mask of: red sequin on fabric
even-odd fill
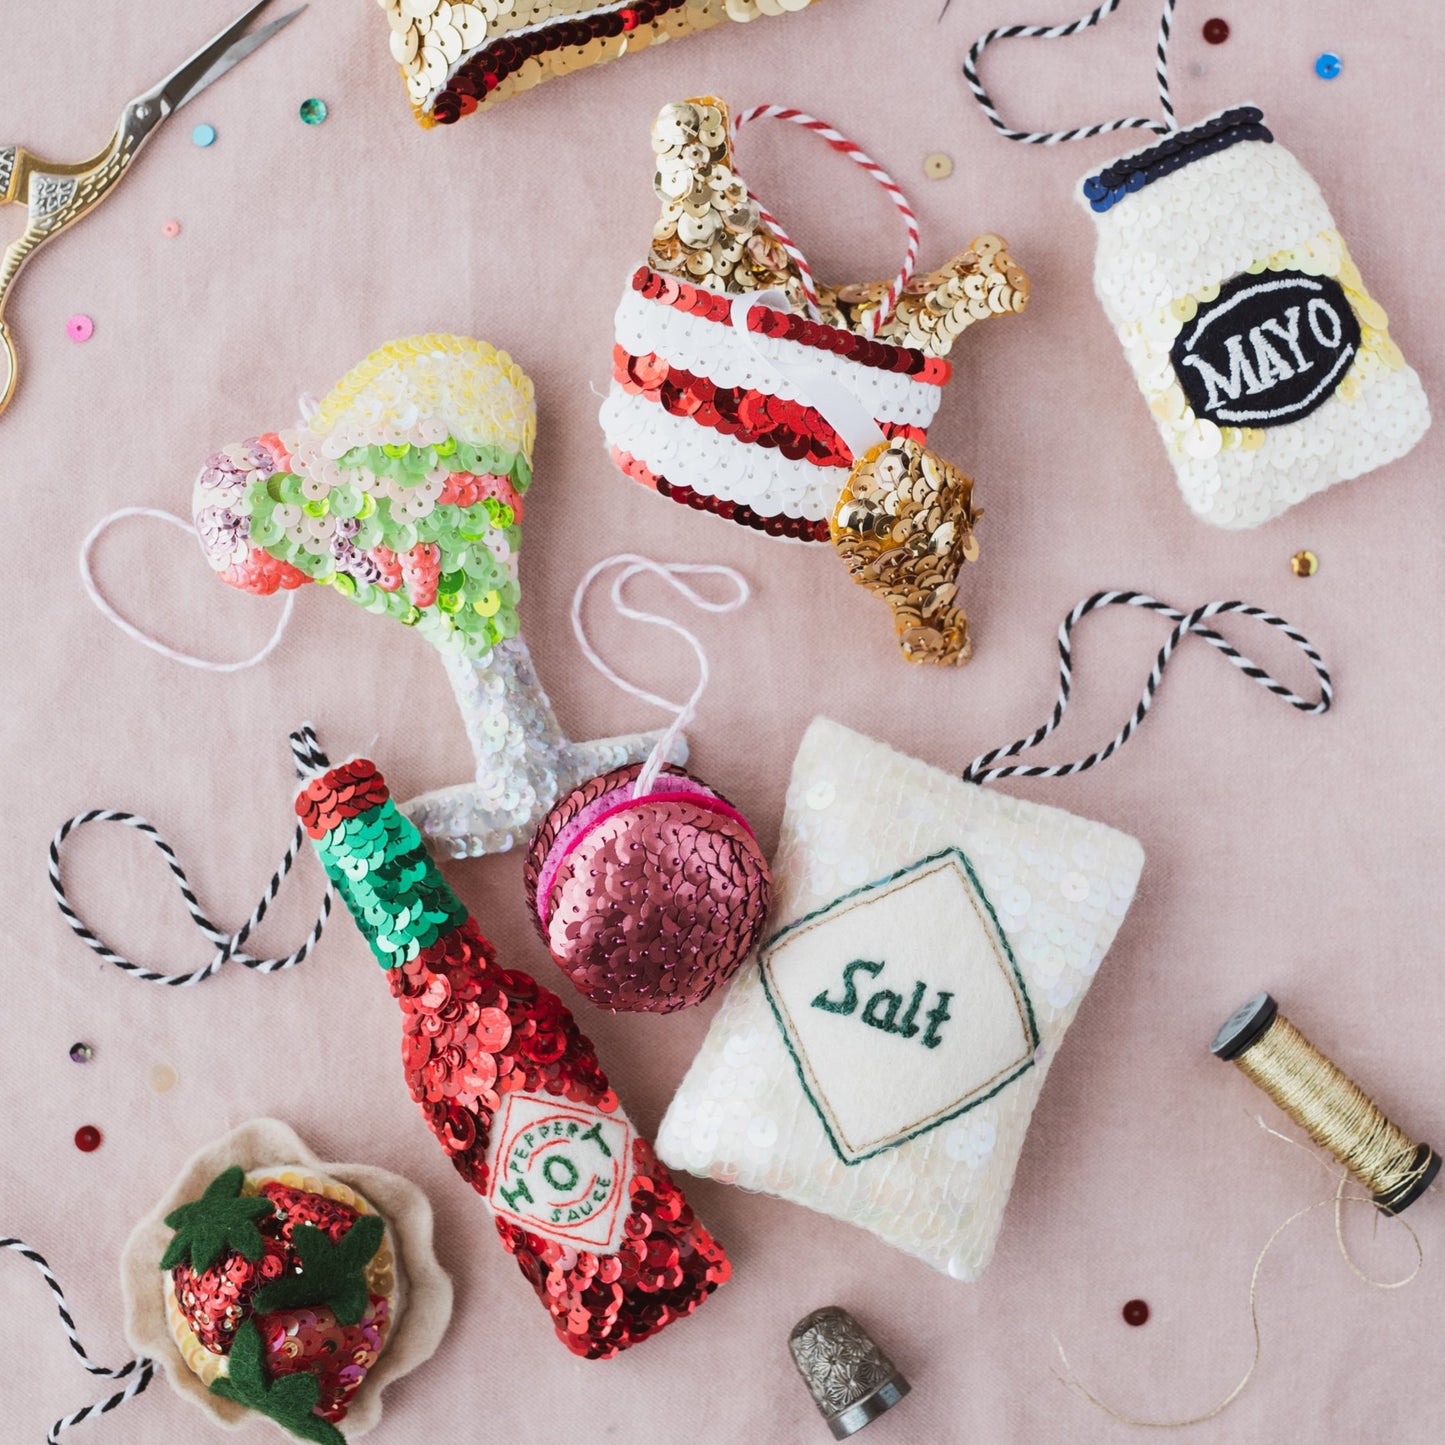
[[[343,1420],[353,1398],[384,1344],[390,1325],[389,1305],[383,1296],[370,1294],[365,1314],[355,1326],[342,1326],[325,1306],[254,1313],[251,1300],[262,1286],[285,1275],[296,1266],[291,1240],[296,1226],[305,1223],[322,1230],[335,1242],[341,1239],[359,1216],[359,1211],[340,1201],[271,1181],[262,1185],[259,1193],[273,1202],[274,1212],[255,1221],[263,1239],[262,1257],[253,1262],[231,1251],[202,1273],[183,1263],[171,1271],[176,1298],[193,1332],[205,1347],[217,1355],[228,1354],[237,1328],[253,1317],[263,1342],[266,1372],[273,1377],[302,1372],[316,1373],[321,1389],[315,1412],[333,1423]]]
[[[489,1129],[502,1094],[515,1090],[555,1095],[611,1114],[619,1105],[591,1045],[559,998],[525,974],[498,967],[492,947],[472,919],[387,976],[403,1012],[403,1058],[410,1092],[457,1171],[480,1193],[489,1183],[485,1158]],[[614,1256],[579,1251],[498,1220],[498,1233],[553,1318],[557,1335],[575,1355],[608,1358],[690,1312],[731,1273],[726,1256],[697,1218],[645,1140],[637,1139],[625,1242]]]

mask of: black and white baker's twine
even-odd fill
[[[303,961],[322,935],[332,906],[333,891],[328,881],[318,915],[304,943],[285,957],[258,958],[242,950],[247,937],[258,927],[305,844],[305,829],[299,822],[284,855],[247,921],[231,934],[214,924],[202,909],[172,847],[149,820],[133,813],[99,808],[71,817],[58,830],[49,846],[49,880],[58,909],[76,935],[101,958],[140,979],[177,987],[199,984],[216,973],[231,960],[260,973],[272,973],[293,967]],[[62,883],[60,857],[65,840],[79,828],[92,823],[119,823],[146,836],[164,858],[197,928],[216,951],[208,963],[193,972],[176,974],[159,972],[136,963],[117,953],[87,925],[71,906]],[[306,724],[289,738],[297,774],[304,779],[329,766],[310,726]]]
[[[981,784],[1008,777],[1060,777],[1082,772],[1109,758],[1125,744],[1147,716],[1169,660],[1182,640],[1191,633],[1209,643],[1248,677],[1296,709],[1315,716],[1329,711],[1333,697],[1332,679],[1320,655],[1311,642],[1287,621],[1258,607],[1238,601],[1218,601],[1204,604],[1186,613],[1137,591],[1104,591],[1079,602],[1064,619],[1057,633],[1060,664],[1059,694],[1050,718],[1029,736],[979,755],[962,774],[965,781]],[[1075,625],[1090,612],[1114,604],[1151,610],[1177,624],[1158,653],[1138,705],[1122,729],[1105,747],[1080,760],[1053,766],[1012,765],[992,767],[1000,759],[1013,757],[1045,740],[1059,725],[1066,714],[1071,688],[1071,634]],[[1308,659],[1319,683],[1319,696],[1312,700],[1299,696],[1238,650],[1222,636],[1204,624],[1209,618],[1232,613],[1254,618],[1283,633]]]
[[[1165,117],[1163,121],[1140,117],[1128,117],[1068,130],[1048,132],[1029,132],[1012,129],[1002,118],[978,75],[978,61],[984,49],[997,40],[1011,38],[1059,39],[1071,36],[1095,25],[1118,8],[1122,0],[1104,0],[1095,10],[1075,21],[1055,26],[1013,25],[998,27],[979,38],[970,49],[963,65],[963,74],[980,107],[992,125],[1006,138],[1028,144],[1052,145],[1130,128],[1139,128],[1166,135],[1178,130],[1167,74],[1167,58],[1175,0],[1164,0],[1156,42],[1156,78],[1160,103]]]
[[[129,1380],[125,1387],[104,1401],[85,1406],[57,1420],[47,1433],[47,1445],[54,1445],[62,1431],[88,1418],[107,1412],[144,1391],[151,1381],[156,1366],[150,1358],[139,1357],[118,1368],[108,1368],[94,1363],[83,1348],[61,1287],[43,1256],[17,1238],[0,1238],[0,1248],[12,1251],[31,1262],[42,1276],[54,1299],[65,1334],[72,1349],[86,1370],[95,1375],[115,1380]]]

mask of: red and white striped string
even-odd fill
[[[811,115],[791,107],[760,105],[737,113],[733,119],[734,135],[748,124],[761,118],[789,121],[815,133],[869,174],[885,191],[903,219],[907,234],[906,252],[901,269],[877,308],[865,320],[866,333],[874,337],[893,311],[904,288],[912,277],[917,261],[919,234],[917,217],[901,187],[885,170],[855,143],[831,126]],[[775,234],[780,245],[798,268],[809,314],[814,320],[819,318],[818,298],[812,269],[801,251],[750,188],[749,195],[758,206],[761,219]]]

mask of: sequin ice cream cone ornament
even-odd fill
[[[259,595],[316,583],[415,630],[437,649],[447,669],[476,760],[475,780],[424,794],[405,810],[436,850],[462,857],[502,851],[526,839],[555,800],[597,774],[644,760],[657,733],[574,743],[560,730],[519,629],[517,566],[536,424],[531,381],[506,353],[466,336],[426,335],[389,343],[354,368],[297,429],[260,435],[215,452],[200,472],[193,496],[194,521],[208,560],[224,582]]]
[[[804,10],[816,0],[611,0],[472,0],[468,3],[449,3],[445,0],[378,0],[390,22],[390,50],[401,70],[416,119],[423,126],[448,125],[548,80],[728,21],[742,22]]]
[[[1233,106],[1181,130],[1170,95],[1167,60],[1174,0],[1165,0],[1157,44],[1157,81],[1163,120],[1134,117],[1057,133],[1015,131],[1002,119],[977,74],[981,52],[998,38],[1064,38],[1098,22],[1120,3],[1108,0],[1085,18],[1059,26],[1004,26],[981,37],[970,51],[964,74],[989,120],[1007,139],[1036,144],[1080,140],[1128,127],[1155,132],[1160,139],[1086,175],[1076,195],[1096,228],[1095,291],[1152,413],[1187,505],[1204,521],[1228,529],[1254,528],[1337,482],[1360,476],[1409,452],[1429,427],[1429,407],[1419,379],[1391,338],[1385,311],[1369,292],[1315,180],[1274,138],[1259,107]]]
[[[998,236],[982,235],[950,263],[926,276],[914,275],[918,227],[898,185],[858,147],[824,123],[795,110],[761,106],[732,117],[722,100],[702,98],[664,106],[653,125],[654,187],[662,208],[646,264],[629,277],[617,314],[612,382],[600,416],[613,460],[627,475],[665,497],[776,537],[832,543],[851,575],[890,606],[902,651],[910,661],[962,663],[972,652],[967,619],[956,599],[958,571],[978,555],[971,479],[926,449],[927,433],[951,370],[947,356],[958,337],[977,321],[1025,309],[1030,285]],[[761,117],[789,120],[819,135],[880,181],[900,211],[910,236],[904,265],[895,280],[833,287],[815,280],[806,260],[738,174],[734,158],[734,131]]]
[[[410,1093],[456,1169],[489,1204],[502,1240],[547,1309],[559,1338],[579,1357],[608,1358],[690,1312],[730,1274],[728,1261],[623,1110],[589,1042],[559,998],[523,974],[498,967],[492,946],[434,866],[415,827],[394,806],[383,778],[371,762],[354,761],[311,779],[295,806],[329,876],[380,963],[403,1013],[403,1057]]]

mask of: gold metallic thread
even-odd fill
[[[1418,1178],[1431,1161],[1427,1150],[1422,1163],[1416,1164],[1422,1147],[1391,1122],[1365,1092],[1313,1046],[1287,1018],[1278,1013],[1261,1038],[1232,1062],[1319,1146],[1330,1153],[1379,1199],[1394,1198]]]

